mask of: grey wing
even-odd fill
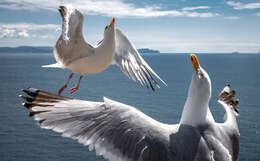
[[[86,42],[85,41],[82,35],[72,39],[72,38],[68,40],[63,40],[62,35],[58,40],[54,48],[54,56],[56,60],[58,65],[65,67],[67,66],[74,61],[82,58],[87,57],[93,54],[94,54],[94,50],[96,49]]]
[[[116,46],[114,60],[119,67],[120,67],[123,73],[124,73],[130,78],[134,80],[138,80],[142,85],[147,85],[145,86],[150,87],[154,90],[153,84],[154,84],[158,87],[160,86],[159,85],[157,81],[156,81],[154,77],[155,77],[161,81],[162,83],[166,85],[166,84],[153,70],[145,61],[140,55],[134,46],[127,37],[127,36],[122,33],[122,31],[117,28],[115,31],[115,36]]]
[[[237,117],[239,114],[239,112],[237,108],[239,103],[239,101],[237,98],[235,101],[235,90],[230,91],[230,85],[227,85],[220,93],[218,97],[218,101],[223,107],[226,112],[224,121],[226,122],[222,123],[218,123],[217,126],[220,130],[222,135],[221,138],[225,140],[224,142],[228,148],[232,155],[232,160],[234,161],[238,160],[238,156],[240,144],[240,135],[237,123]]]
[[[239,104],[239,99],[234,100],[236,92],[235,90],[230,91],[230,85],[228,85],[219,93],[218,98],[218,102],[223,106],[227,113],[228,111],[226,110],[230,109],[234,112],[232,113],[236,115],[234,116],[238,116],[239,114],[238,108],[237,108]]]
[[[31,89],[24,90],[30,97],[21,96],[25,101],[24,106],[31,110],[30,116],[32,116],[38,121],[41,128],[51,129],[62,134],[65,137],[70,137],[89,147],[90,150],[95,149],[97,155],[102,155],[109,160],[148,161],[169,161],[168,149],[169,145],[170,125],[163,124],[154,120],[136,109],[130,106],[110,100],[106,98],[104,102],[95,102],[71,99],[51,94],[43,91],[30,88]]]
[[[226,158],[230,158],[225,160],[229,160],[236,161],[238,160],[240,145],[240,135],[239,130],[230,126],[227,126],[227,124],[217,124],[216,129],[217,129],[216,133],[215,131],[216,139],[213,139],[211,144],[215,147],[217,151],[215,156],[216,158],[216,160],[224,160],[223,157]],[[223,158],[221,159],[217,159],[218,158]]]
[[[57,41],[55,46],[54,47],[54,56],[57,62],[56,65],[52,65],[44,66],[45,67],[63,67],[63,68],[67,66],[72,62],[81,58],[89,56],[93,54],[94,54],[94,49],[90,44],[85,41],[83,36],[82,33],[82,25],[79,24],[83,23],[83,17],[82,13],[77,10],[75,10],[75,11],[65,15],[68,18],[63,18],[62,34],[61,35]],[[77,23],[75,22],[71,24],[73,25],[69,25],[69,21],[72,21],[72,19],[75,21],[81,21]],[[70,17],[73,12],[73,15],[77,15],[77,18],[70,18]],[[61,7],[65,8],[65,5]]]

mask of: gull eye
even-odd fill
[[[204,79],[204,77],[205,77],[203,73],[200,73],[199,76],[200,79]]]

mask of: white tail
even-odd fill
[[[45,65],[41,66],[44,68],[63,68],[60,64],[56,63],[55,64]]]

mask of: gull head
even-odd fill
[[[104,39],[111,38],[109,37],[114,36],[115,24],[115,18],[113,18],[110,23],[110,24],[105,27],[104,32]]]
[[[60,8],[58,9],[61,15],[62,19],[62,36],[63,40],[69,40],[73,33],[80,32],[81,34],[83,21],[83,16],[78,10],[74,8],[70,5],[63,5],[58,7]]]
[[[200,66],[197,56],[195,54],[191,54],[190,57],[193,66],[194,72],[189,89],[189,91],[188,96],[199,102],[204,103],[208,103],[211,96],[211,81],[209,76],[205,70]]]

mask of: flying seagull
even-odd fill
[[[154,83],[158,88],[159,85],[155,78],[159,79],[162,83],[166,85],[166,84],[153,70],[145,61],[140,55],[134,46],[130,41],[126,35],[119,29],[115,27],[115,18],[112,19],[110,25],[106,26],[104,32],[104,39],[99,43],[97,47],[94,47],[85,41],[82,33],[83,19],[83,15],[76,9],[70,6],[60,6],[59,10],[62,17],[62,33],[55,45],[54,50],[54,56],[57,62],[57,63],[49,65],[45,65],[42,67],[66,68],[71,70],[72,72],[69,77],[65,84],[61,87],[58,92],[59,96],[67,86],[74,73],[81,73],[76,86],[70,89],[71,94],[79,88],[80,82],[84,75],[95,73],[98,73],[108,68],[113,63],[117,64],[126,75],[130,78],[134,80],[138,80],[142,85],[146,85],[149,89],[149,87],[154,91]]]
[[[111,161],[198,161],[237,161],[239,150],[239,131],[237,123],[238,109],[237,111],[238,100],[234,100],[235,95],[235,91],[230,91],[230,85],[226,86],[220,93],[218,97],[218,101],[223,107],[226,112],[225,116],[224,123],[216,123],[210,111],[208,105],[211,95],[211,82],[207,73],[199,64],[198,60],[195,55],[191,55],[191,60],[194,67],[194,71],[188,92],[188,95],[183,110],[180,122],[172,125],[159,122],[151,118],[135,108],[131,106],[114,101],[104,97],[104,102],[94,102],[68,98],[49,93],[41,90],[31,88],[23,90],[28,96],[19,95],[24,99],[24,106],[31,110],[29,115],[39,122],[41,128],[51,129],[62,134],[65,137],[70,137],[89,147],[89,151],[95,149],[97,155],[103,155],[103,157]]]

